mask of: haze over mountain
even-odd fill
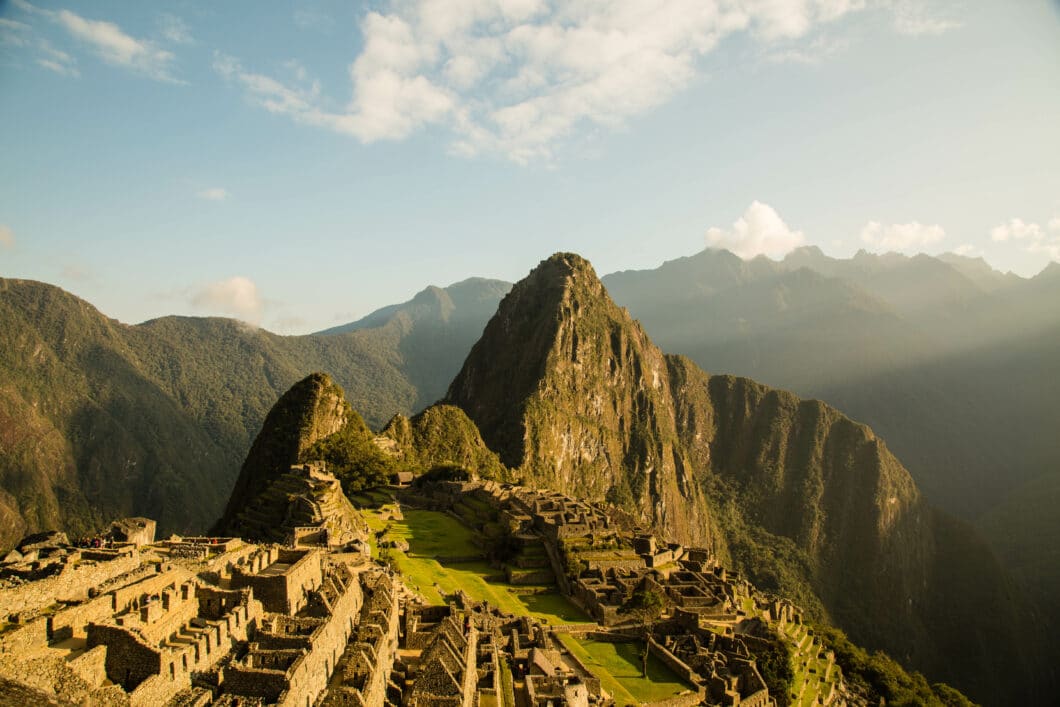
[[[1031,497],[1055,498],[1060,486],[1060,443],[1052,430],[1060,412],[1060,265],[1053,264],[1029,280],[997,272],[983,261],[950,254],[944,257],[860,254],[849,260],[832,259],[813,247],[797,249],[778,263],[761,257],[746,262],[725,251],[709,250],[648,270],[617,273],[602,278],[609,291],[666,350],[686,354],[709,371],[735,373],[823,400],[870,426],[885,439],[932,502],[982,527],[1000,553],[1060,616],[1060,557],[1039,548],[1041,538],[1060,538],[1060,517],[1042,503],[1027,503]]]

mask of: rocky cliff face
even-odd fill
[[[986,700],[1016,685],[1027,695],[1035,689],[1013,628],[1022,623],[1005,582],[992,575],[977,579],[1005,619],[985,618],[960,583],[974,580],[973,567],[997,568],[980,543],[953,540],[955,529],[926,505],[910,476],[872,431],[824,404],[768,388],[747,379],[708,375],[685,358],[664,355],[630,316],[611,301],[589,263],[574,254],[557,254],[541,264],[509,292],[451,385],[446,399],[467,411],[489,446],[528,483],[594,499],[607,499],[638,514],[647,523],[682,541],[707,545],[743,571],[761,588],[786,594],[847,630],[859,642],[886,650],[936,677],[950,680]],[[1006,662],[997,679],[984,678],[983,666]]]
[[[532,483],[565,491],[579,497],[610,500],[638,511],[644,518],[682,541],[713,545],[720,541],[712,529],[704,498],[678,442],[666,359],[628,314],[612,303],[589,264],[578,256],[563,253],[544,262],[510,291],[449,389],[448,400],[464,409],[479,427],[486,441],[508,466],[515,467]]]

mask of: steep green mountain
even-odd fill
[[[26,532],[63,526],[72,534],[91,533],[106,519],[136,514],[153,516],[167,529],[205,528],[224,500],[227,483],[232,474],[226,467],[231,456],[178,401],[165,393],[145,372],[126,339],[127,327],[102,316],[88,304],[54,287],[31,282],[0,280],[0,419],[0,487],[4,522],[0,527],[0,545],[8,546]]]
[[[33,281],[0,279],[0,521],[0,548],[31,531],[59,527],[86,534],[114,516],[145,515],[159,519],[161,533],[203,531],[220,516],[243,459],[274,400],[311,371],[330,371],[371,425],[381,428],[395,413],[410,414],[432,401],[430,386],[440,395],[489,315],[482,312],[499,299],[507,285],[496,281],[470,280],[445,289],[429,288],[412,301],[372,315],[344,333],[283,337],[229,319],[166,317],[131,327],[107,318],[86,302],[55,287]],[[421,306],[425,300],[440,306]]]
[[[247,456],[215,532],[266,542],[284,542],[296,527],[325,522],[335,537],[360,537],[363,526],[345,494],[389,483],[391,475],[407,470],[419,475],[441,465],[459,465],[487,478],[501,479],[507,472],[494,454],[487,448],[475,426],[459,408],[437,404],[410,419],[396,414],[379,437],[374,435],[347,400],[343,391],[327,374],[316,372],[301,380],[282,395],[269,412]],[[303,468],[321,464],[342,486]]]
[[[438,465],[458,465],[474,471],[481,477],[495,479],[506,479],[510,474],[493,451],[487,447],[475,425],[460,408],[451,405],[435,404],[410,419],[402,415],[396,415],[381,432],[381,437],[394,441],[393,451],[402,467],[417,474],[425,472]]]
[[[663,354],[627,312],[613,303],[588,263],[573,254],[559,254],[543,262],[507,295],[450,387],[446,400],[465,409],[487,443],[526,482],[589,498],[610,500],[683,541],[709,545],[763,588],[780,590],[844,629],[860,643],[884,649],[935,678],[954,683],[978,699],[999,703],[1004,695],[1039,696],[1042,685],[1035,653],[1041,644],[1016,591],[973,531],[928,506],[909,474],[873,432],[826,405],[739,378],[707,375],[686,358]]]

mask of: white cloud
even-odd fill
[[[969,257],[976,257],[982,255],[982,251],[979,247],[969,243],[965,243],[956,247],[953,252],[959,255]]]
[[[55,48],[45,40],[41,39],[38,45],[42,56],[37,57],[37,63],[41,66],[61,75],[76,77],[80,75],[77,65],[76,59],[67,53]]]
[[[360,24],[364,45],[349,67],[351,97],[343,109],[335,109],[302,81],[292,86],[242,67],[238,60],[218,54],[215,70],[242,86],[253,99],[272,112],[352,136],[361,141],[398,140],[435,125],[451,133],[451,150],[462,155],[501,154],[518,162],[550,158],[560,144],[599,127],[612,128],[667,101],[697,76],[698,62],[726,36],[744,31],[765,44],[780,42],[793,52],[792,42],[810,35],[816,28],[867,5],[864,0],[665,0],[650,4],[639,0],[585,0],[552,4],[541,0],[395,0],[365,14]],[[832,50],[819,44],[816,52]]]
[[[960,26],[960,23],[943,16],[931,13],[918,0],[900,0],[894,6],[894,28],[901,34],[912,36],[937,36]]]
[[[206,200],[218,202],[227,200],[230,196],[230,193],[224,188],[216,187],[199,191],[196,195],[200,198]]]
[[[26,36],[30,29],[30,26],[24,23],[4,18],[0,18],[0,43],[16,46],[25,46],[28,42]]]
[[[253,324],[260,322],[264,307],[264,302],[255,283],[247,277],[236,276],[224,280],[208,284],[193,293],[190,303],[198,309],[212,313],[236,317]]]
[[[47,19],[62,27],[71,36],[81,42],[106,62],[112,65],[128,69],[157,80],[183,84],[171,74],[171,66],[175,57],[171,52],[158,48],[153,42],[133,37],[125,32],[116,23],[89,19],[68,10],[53,11],[40,8],[24,0],[13,0],[13,5],[24,11]],[[69,74],[71,62],[62,62],[54,56],[46,56],[38,61],[43,67]]]
[[[154,79],[172,82],[178,82],[169,72],[174,56],[171,52],[159,48],[149,41],[135,38],[127,34],[116,24],[105,21],[87,19],[68,10],[62,10],[51,16],[73,36],[86,44],[107,63],[129,69]]]
[[[793,63],[809,65],[816,65],[847,50],[850,43],[844,39],[835,39],[824,36],[820,36],[808,43],[801,42],[779,48],[766,54],[765,59],[771,63]]]
[[[9,226],[0,224],[0,248],[9,249],[14,247],[16,238],[13,231]]]
[[[301,316],[283,316],[275,318],[272,322],[272,327],[275,332],[288,335],[293,335],[306,332],[309,322]]]
[[[194,40],[190,32],[190,27],[184,20],[177,16],[169,13],[163,13],[158,20],[159,30],[163,38],[168,41],[175,44],[193,44]]]
[[[1034,254],[1044,254],[1052,260],[1060,260],[1060,216],[1054,216],[1047,223],[1045,227],[1033,222],[1028,223],[1019,218],[1012,218],[1007,222],[994,227],[991,231],[991,239],[998,243],[1011,242],[1017,243],[1024,251]]]
[[[803,232],[791,230],[770,205],[754,201],[728,231],[715,227],[710,228],[706,235],[707,244],[713,247],[724,248],[745,259],[761,255],[781,257],[805,242]]]
[[[324,12],[316,9],[304,7],[294,9],[293,16],[294,23],[301,29],[306,30],[315,30],[327,33],[331,31],[335,25],[335,21],[331,16]]]
[[[885,225],[878,222],[869,222],[861,230],[860,237],[862,241],[879,251],[905,251],[918,250],[926,246],[939,242],[945,238],[945,231],[939,224],[928,225],[913,221],[905,224],[893,224]]]
[[[1027,223],[1019,218],[1012,218],[1007,222],[994,227],[991,231],[991,238],[996,242],[1005,242],[1011,240],[1039,240],[1043,238],[1045,234],[1041,226],[1036,223]]]

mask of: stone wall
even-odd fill
[[[58,601],[81,601],[87,599],[91,590],[122,574],[136,569],[141,563],[139,552],[134,549],[105,560],[70,559],[60,573],[18,586],[0,588],[0,610],[6,615],[27,611],[36,611],[51,605]]]
[[[0,653],[8,653],[19,656],[32,652],[46,646],[48,641],[47,622],[46,618],[36,618],[25,624],[9,630],[0,636]]]
[[[686,692],[667,699],[646,703],[643,707],[691,707],[702,704],[706,695],[705,688],[701,687],[698,690]],[[739,704],[743,707],[748,707],[748,703],[742,700]]]
[[[255,563],[249,568],[238,566],[232,569],[231,587],[236,588],[252,587],[256,598],[262,602],[266,611],[294,615],[306,604],[309,592],[318,588],[323,580],[323,565],[321,552],[314,550],[291,550],[283,549],[270,554],[272,562],[258,570],[253,569],[260,563]]]
[[[259,697],[283,707],[300,707],[313,704],[324,690],[353,633],[355,621],[364,600],[359,582],[343,568],[333,569],[322,583],[330,596],[327,602],[331,612],[322,619],[297,619],[306,622],[305,629],[312,628],[311,633],[300,632],[290,644],[300,648],[272,649],[276,638],[281,644],[286,635],[260,635],[261,645],[251,643],[251,650],[244,660],[225,666],[222,687],[226,692]],[[289,624],[281,621],[276,626],[285,627]],[[304,577],[304,573],[295,573],[295,578]],[[317,554],[314,561],[321,562]]]
[[[121,685],[129,695],[130,704],[154,707],[167,701],[179,692],[192,688],[192,674],[209,670],[230,652],[235,641],[246,641],[251,626],[256,626],[262,615],[262,607],[249,592],[222,592],[226,599],[239,597],[239,603],[227,602],[227,613],[215,613],[216,619],[199,617],[199,592],[205,589],[186,582],[177,589],[167,588],[161,591],[162,600],[145,601],[141,594],[140,606],[105,623],[90,623],[87,628],[87,643],[90,648],[106,646],[105,673],[111,681]]]
[[[107,650],[105,646],[97,646],[68,661],[67,665],[93,688],[99,688],[106,677],[106,660]]]
[[[683,680],[694,685],[699,685],[702,681],[701,676],[697,673],[688,665],[682,661],[653,638],[649,638],[648,643],[649,652],[659,658],[670,670],[676,674]]]
[[[161,651],[127,629],[119,626],[104,624],[89,624],[88,629],[88,647],[105,646],[107,651],[105,663],[107,678],[113,682],[121,685],[126,692],[132,692],[146,679],[160,674],[163,670]]]

